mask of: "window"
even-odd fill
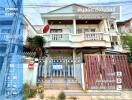
[[[4,60],[4,57],[2,56],[0,56],[0,71],[1,71]]]
[[[89,32],[91,30],[87,29],[84,29],[84,32]]]
[[[3,29],[2,28],[1,33],[10,33],[11,31],[11,29]]]
[[[91,29],[91,32],[95,32],[95,29]]]
[[[50,29],[50,33],[62,33],[62,29]]]
[[[12,25],[12,20],[7,20],[5,21],[0,21],[0,25]]]
[[[118,42],[115,42],[116,45],[118,45]]]
[[[82,29],[77,29],[77,33],[79,34],[82,33]]]
[[[114,49],[114,42],[111,42],[111,48]]]

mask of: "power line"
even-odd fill
[[[23,7],[35,7],[33,8],[42,7],[60,7],[65,6],[70,4],[60,3],[56,4],[54,3],[50,3],[38,4],[28,3],[23,5],[25,6]],[[123,2],[119,1],[121,2],[114,2],[100,3],[87,3],[89,4],[85,3],[86,4],[82,3],[80,4],[83,5],[105,5],[118,4],[124,4],[122,5],[126,4],[129,5],[127,4],[132,4],[132,1],[121,1]]]

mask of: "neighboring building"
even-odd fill
[[[123,33],[126,34],[132,35],[132,18],[129,19],[124,21],[117,22],[117,26],[120,33],[123,34]]]
[[[120,36],[124,36],[128,35],[132,36],[132,18],[129,19],[124,21],[121,21],[117,22],[118,32],[119,30]],[[129,50],[128,46],[124,45],[122,45],[124,53],[128,53],[129,51]]]
[[[6,100],[7,98],[16,99],[22,98],[22,94],[21,94],[23,83],[22,85],[23,78],[22,59],[22,55],[21,55],[23,51],[22,46],[23,36],[22,31],[23,27],[22,18],[22,7],[21,9],[22,1],[20,0],[11,0],[13,1],[3,0],[5,1],[0,1],[1,8],[0,17],[0,54],[0,77],[1,75],[0,82],[0,99]],[[18,6],[19,4],[19,8]]]
[[[83,77],[81,73],[82,72],[81,68],[77,67],[78,65],[76,62],[77,59],[81,59],[79,64],[83,64],[85,54],[102,54],[116,52],[120,52],[122,51],[120,47],[120,39],[115,21],[116,19],[111,18],[111,16],[112,12],[102,12],[94,9],[94,8],[87,7],[80,5],[76,4],[72,4],[67,6],[51,11],[47,13],[43,13],[41,14],[44,24],[43,26],[39,25],[34,25],[35,28],[38,32],[38,34],[44,37],[46,41],[45,48],[49,49],[48,50],[48,56],[46,59],[45,67],[43,71],[45,78],[51,77],[52,75],[52,78],[57,77],[69,77],[76,78],[82,85],[81,77]],[[48,32],[44,33],[43,28],[48,25],[49,27],[49,31],[47,27]],[[68,63],[62,63],[64,62],[62,61],[66,62]]]
[[[33,37],[37,35],[37,32],[32,25],[24,15],[23,21],[24,25],[23,26],[23,44],[26,45],[26,41],[27,43],[26,39],[27,41],[27,37]]]

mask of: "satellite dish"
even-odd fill
[[[43,29],[43,33],[47,33],[49,30],[49,25],[45,25]]]

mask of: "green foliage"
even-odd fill
[[[36,94],[37,93],[35,88],[30,88],[29,91],[28,98],[33,98]]]
[[[41,36],[36,36],[32,38],[32,42],[33,48],[40,48],[38,47],[42,48],[45,42],[44,38]]]
[[[132,55],[130,53],[128,56],[128,63],[132,63]]]
[[[41,36],[34,36],[33,38],[29,37],[27,37],[28,46],[29,46],[32,51],[36,49],[37,48],[43,48],[43,47],[45,43],[45,41],[43,37]]]
[[[27,98],[33,98],[35,96],[37,92],[36,93],[36,88],[34,87],[29,86],[28,84],[24,84],[23,89],[23,100],[27,100]]]
[[[131,53],[132,55],[132,36],[127,35],[125,36],[121,36],[122,43],[125,47],[127,45],[128,46]]]
[[[123,46],[128,46],[129,50],[130,50],[130,54],[128,56],[128,62],[131,63],[132,63],[132,36],[128,35],[124,35],[126,36],[121,36],[121,38]]]
[[[44,91],[44,87],[43,86],[39,84],[37,87],[37,93],[43,93]]]
[[[65,96],[64,92],[61,92],[58,96],[58,100],[65,100],[66,96]]]

